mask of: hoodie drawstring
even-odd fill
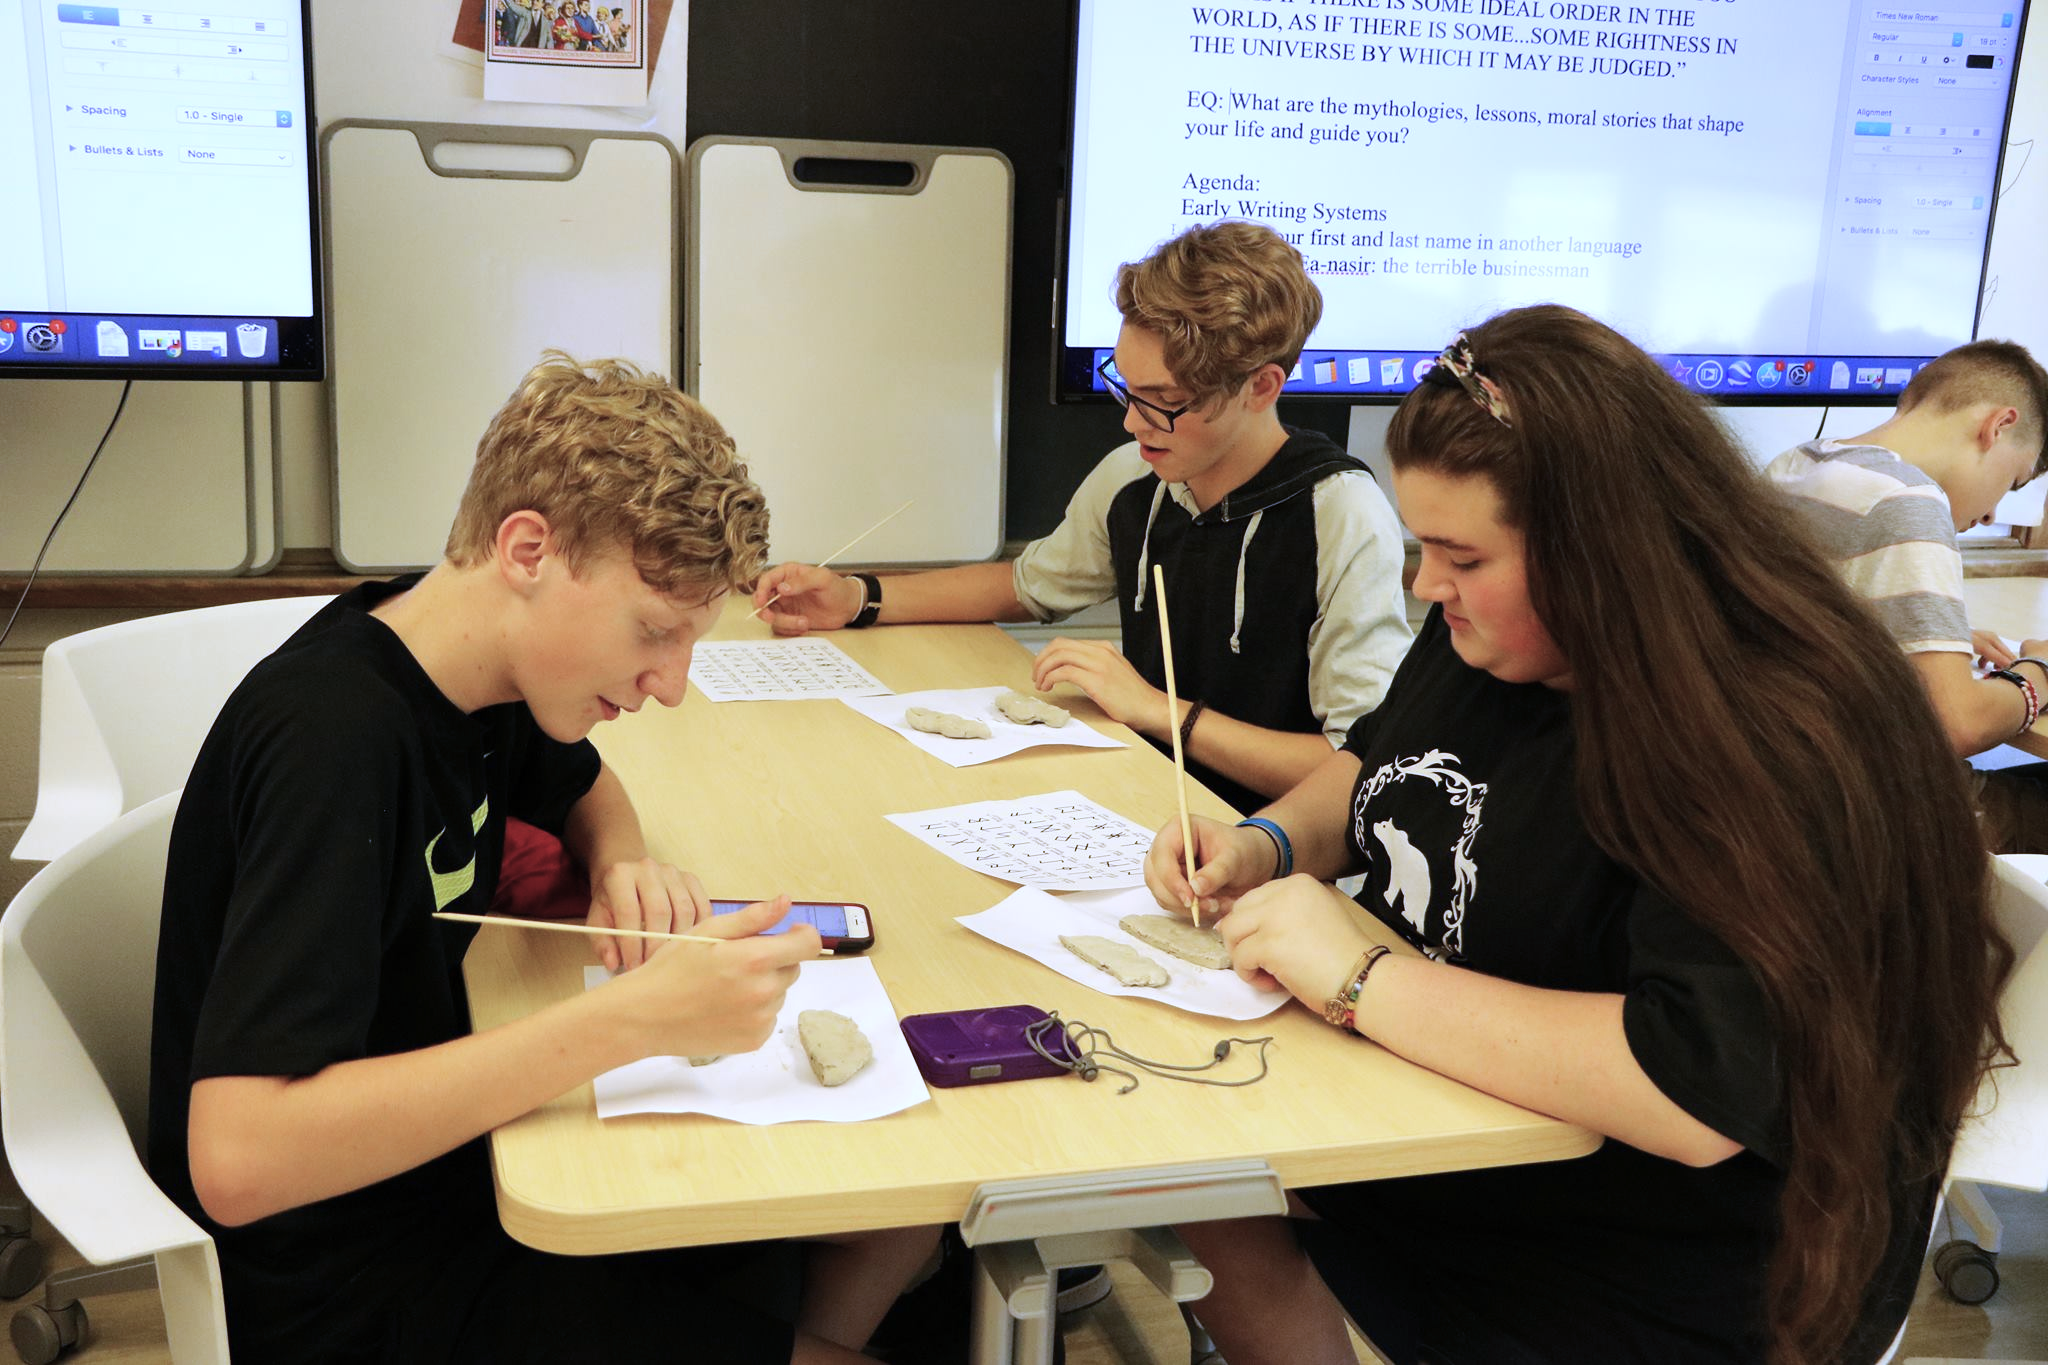
[[[1263,518],[1263,509],[1251,515],[1241,542],[1235,586],[1233,628],[1229,644],[1233,655],[1240,654],[1240,635],[1244,618],[1246,573],[1249,548]]]
[[[1149,579],[1149,536],[1167,490],[1167,484],[1161,480],[1155,490],[1148,514],[1141,542],[1141,550],[1138,562],[1137,576],[1138,580],[1134,611],[1141,614],[1144,609],[1147,586]]]

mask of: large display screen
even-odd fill
[[[1268,223],[1300,248],[1325,298],[1325,312],[1287,392],[1362,400],[1398,398],[1459,328],[1512,305],[1562,301],[1611,323],[1661,358],[1683,384],[1724,401],[1889,402],[1926,360],[1973,337],[2026,14],[2025,0],[1970,0],[1914,6],[1871,0],[1686,0],[1662,6],[1563,0],[1078,0],[1067,252],[1058,340],[1062,393],[1101,391],[1095,367],[1115,343],[1114,271],[1192,224],[1231,217]]]
[[[324,369],[307,0],[171,0],[172,7],[107,6],[39,0],[0,0],[0,374],[43,377],[319,379]]]

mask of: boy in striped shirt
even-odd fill
[[[1963,599],[1963,569],[1956,533],[1990,518],[1999,500],[2043,472],[2044,419],[2048,419],[2048,373],[2022,346],[2006,341],[1978,341],[1952,350],[1923,368],[1906,387],[1894,416],[1860,437],[1810,441],[1780,455],[1766,470],[1805,516],[1820,545],[1912,658],[1956,752],[1964,758],[1996,747],[2027,728],[2048,696],[2048,640],[2026,640],[2016,657],[1990,633],[1970,631]],[[2048,851],[2048,765],[1975,774],[1987,842],[1994,851]],[[1978,654],[2000,669],[1981,677],[1972,664]]]

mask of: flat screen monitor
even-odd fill
[[[1301,249],[1326,308],[1286,392],[1359,401],[1398,399],[1461,327],[1512,306],[1552,300],[1582,309],[1632,336],[1690,388],[1725,402],[1890,403],[1921,364],[1974,336],[2027,8],[2025,0],[1956,0],[1909,6],[1886,0],[1678,0],[1660,5],[1567,0],[1077,0],[1067,237],[1056,343],[1062,396],[1102,391],[1096,369],[1117,338],[1114,271],[1192,224],[1232,217],[1268,223]]]
[[[97,378],[320,379],[324,365],[308,0],[144,0],[140,6],[0,0],[0,376]]]

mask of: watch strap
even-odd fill
[[[849,576],[863,584],[864,598],[863,604],[846,626],[852,629],[863,629],[877,623],[882,602],[882,592],[880,580],[876,575],[868,573],[856,573]]]

